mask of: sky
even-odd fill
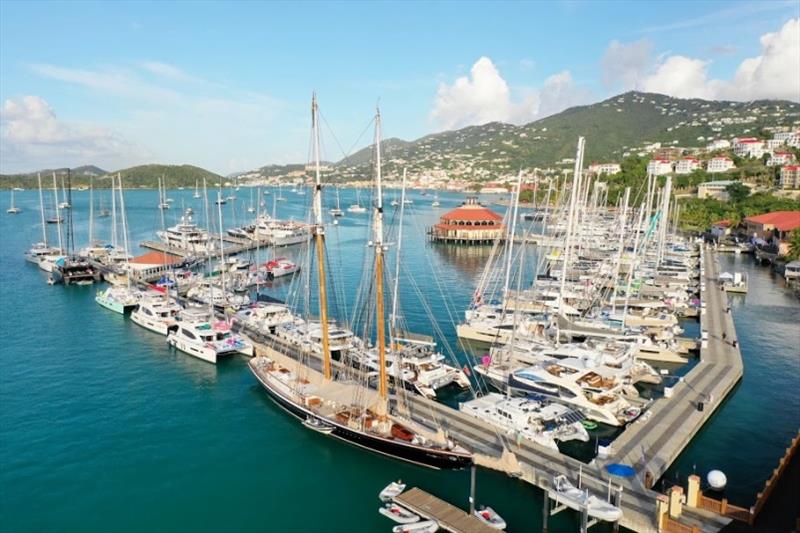
[[[380,105],[384,136],[412,140],[434,132],[497,120],[520,124],[633,89],[686,97],[739,100],[776,97],[800,102],[800,4],[798,0],[727,2],[614,2],[565,0],[552,2],[291,2],[18,2],[2,0],[0,12],[0,173],[31,171],[42,168],[94,164],[110,171],[141,163],[194,164],[225,175],[266,165],[309,161],[311,94],[317,92],[322,120],[323,159],[336,161],[369,143],[375,106]]]

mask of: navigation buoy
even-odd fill
[[[710,487],[716,490],[720,490],[724,489],[727,483],[727,477],[722,471],[718,470],[711,470],[707,475],[707,481]]]

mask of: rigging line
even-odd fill
[[[345,151],[325,116],[321,111],[318,111],[318,116],[320,117],[330,133],[333,137],[343,156],[343,162],[347,163],[347,161],[356,145],[360,142],[366,132],[371,129],[375,119],[376,118],[372,117],[356,140],[351,146],[349,150],[345,152]]]

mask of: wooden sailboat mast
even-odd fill
[[[325,230],[322,215],[322,193],[320,160],[318,111],[315,92],[312,96],[312,122],[315,168],[315,183],[313,201],[314,229],[317,258],[318,274],[319,309],[321,332],[321,338],[323,362],[323,375],[325,379],[330,379],[332,375],[331,368],[329,340],[329,329],[327,311],[327,296],[324,245]]]
[[[376,301],[376,320],[379,374],[379,394],[381,401],[378,414],[382,416],[386,414],[386,408],[388,400],[388,387],[386,367],[386,358],[383,281],[383,253],[384,249],[383,238],[383,216],[382,193],[381,160],[381,123],[380,110],[376,108],[375,127],[375,168],[376,190],[375,209],[373,225],[373,244],[376,256],[375,267]]]

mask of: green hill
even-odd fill
[[[593,161],[621,160],[626,153],[638,153],[646,145],[659,142],[664,146],[696,147],[705,146],[709,140],[745,134],[758,136],[765,127],[790,126],[800,119],[800,104],[786,101],[764,100],[747,102],[709,101],[698,99],[682,99],[651,93],[629,92],[595,104],[570,108],[558,114],[521,126],[495,122],[429,135],[412,142],[396,141],[384,148],[387,174],[398,171],[404,165],[415,170],[440,169],[466,178],[514,172],[519,168],[548,167],[574,156],[577,137],[583,135],[587,139],[585,160],[587,164]],[[340,168],[349,167],[347,173],[354,176],[369,174],[369,163],[362,160],[372,152],[369,147],[338,163]]]
[[[125,188],[154,188],[158,186],[158,179],[163,177],[168,188],[183,187],[193,187],[197,181],[201,186],[204,178],[208,184],[212,185],[225,180],[220,175],[192,165],[172,165],[148,164],[108,172],[93,166],[86,166],[70,169],[72,185],[74,188],[88,186],[92,177],[96,188],[110,188],[110,176],[120,174]],[[9,175],[0,175],[0,188],[6,188],[19,187],[29,189],[37,187],[37,172],[32,173]],[[62,169],[49,169],[40,171],[45,185],[49,183],[52,173],[56,172],[59,176],[66,174],[66,168]]]

